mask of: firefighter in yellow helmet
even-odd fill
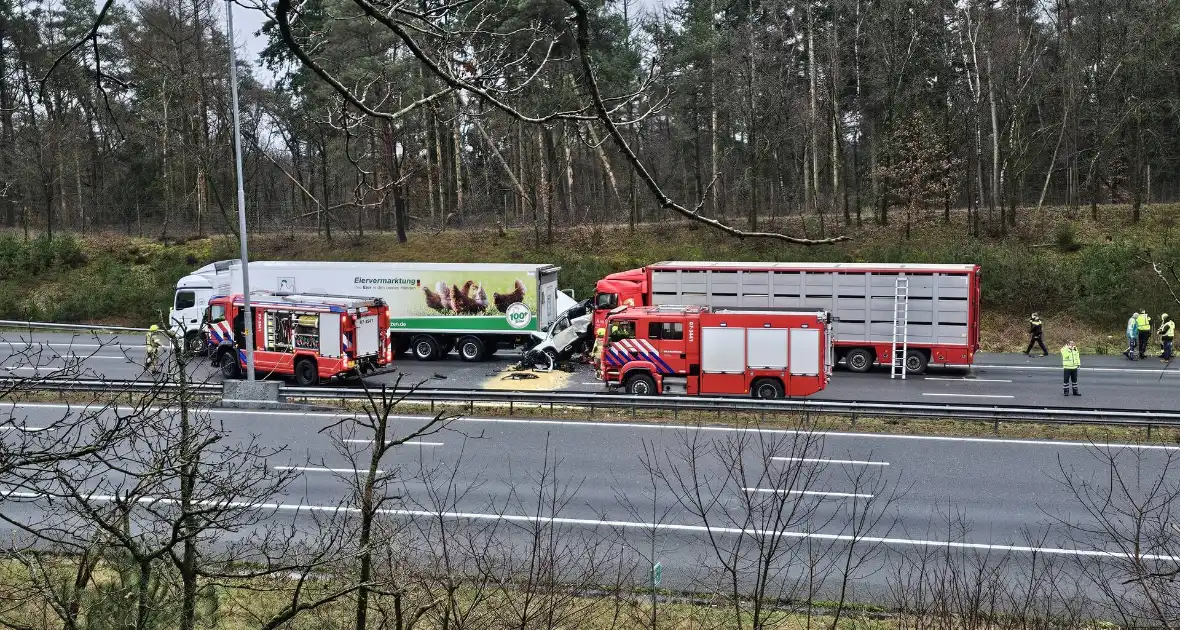
[[[1175,323],[1166,312],[1160,316],[1161,326],[1157,332],[1161,337],[1163,349],[1161,356],[1161,361],[1171,361],[1172,357],[1173,343],[1175,328]]]
[[[595,340],[592,351],[592,363],[594,367],[596,376],[601,380],[603,376],[603,370],[602,365],[605,348],[605,344],[606,328],[598,328],[595,333]]]
[[[162,345],[159,339],[159,326],[152,324],[146,336],[146,362],[145,369],[155,375],[160,374],[160,354]]]

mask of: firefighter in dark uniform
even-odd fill
[[[1025,352],[1026,355],[1030,356],[1034,345],[1039,345],[1042,352],[1042,356],[1048,356],[1048,352],[1043,340],[1043,323],[1036,312],[1031,314],[1029,321],[1029,333],[1030,337],[1028,345]]]

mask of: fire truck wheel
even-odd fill
[[[412,342],[412,350],[415,358],[420,361],[428,361],[438,359],[441,355],[439,345],[435,338],[429,335],[422,335],[415,338]]]
[[[645,396],[648,395],[653,395],[657,393],[655,381],[648,374],[636,374],[627,378],[625,389],[628,394]]]
[[[927,367],[928,361],[925,353],[920,351],[907,352],[905,364],[907,372],[913,374],[921,374],[925,372]]]
[[[237,379],[241,377],[241,370],[238,362],[232,350],[227,350],[220,353],[218,361],[222,376],[226,379]]]
[[[874,362],[874,358],[872,354],[868,349],[860,348],[855,348],[848,352],[845,359],[848,369],[853,372],[864,373],[870,370]]]
[[[319,381],[318,370],[314,359],[304,358],[296,362],[294,372],[294,376],[296,384],[303,387],[309,387],[317,385]]]
[[[757,380],[751,387],[751,393],[755,398],[767,400],[774,399],[780,399],[784,397],[784,391],[781,382],[776,379],[770,378]]]
[[[477,362],[483,360],[486,354],[486,347],[484,342],[480,338],[473,336],[467,336],[459,340],[458,345],[460,358],[464,361],[471,362]]]

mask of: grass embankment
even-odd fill
[[[1116,353],[1121,350],[1122,325],[1133,309],[1146,308],[1153,313],[1179,310],[1141,257],[1147,247],[1161,258],[1180,259],[1180,250],[1171,245],[1174,206],[1156,206],[1145,210],[1139,224],[1130,224],[1128,208],[1103,207],[1099,222],[1086,216],[1069,219],[1065,210],[1020,211],[1021,221],[1004,233],[971,238],[962,212],[946,224],[935,214],[912,224],[908,240],[903,224],[827,229],[849,235],[851,241],[830,246],[804,247],[764,239],[739,241],[706,229],[671,223],[643,227],[631,234],[625,226],[590,226],[556,232],[552,243],[535,243],[531,230],[412,233],[409,244],[399,245],[390,233],[369,233],[363,238],[338,237],[330,243],[311,235],[270,234],[252,237],[252,255],[255,259],[390,260],[452,262],[547,262],[562,265],[562,284],[581,297],[589,295],[596,280],[609,273],[667,259],[708,260],[833,261],[980,263],[983,267],[985,313],[983,343],[985,351],[1023,350],[1027,312],[1038,310],[1046,320],[1047,341],[1053,349],[1071,337],[1088,353]],[[176,278],[204,263],[236,256],[237,241],[228,236],[166,245],[155,241],[106,235],[78,239],[70,236],[26,241],[13,234],[0,237],[0,316],[54,321],[142,325],[166,312]],[[781,220],[768,229],[817,236],[818,225],[797,220]]]

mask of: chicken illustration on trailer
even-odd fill
[[[451,289],[444,281],[439,281],[435,286],[434,292],[428,287],[422,287],[425,295],[427,307],[440,312],[454,311],[451,293]]]
[[[476,294],[474,300],[477,305],[478,305],[481,312],[487,309],[489,303],[487,294],[480,283],[477,287]]]
[[[484,310],[478,305],[477,300],[470,295],[472,289],[475,285],[474,281],[469,280],[460,288],[452,284],[452,307],[455,312],[461,314],[479,314]]]
[[[505,294],[493,293],[493,299],[498,310],[502,313],[506,313],[509,307],[513,304],[524,301],[526,293],[526,288],[523,282],[519,278],[515,282],[515,291]]]

